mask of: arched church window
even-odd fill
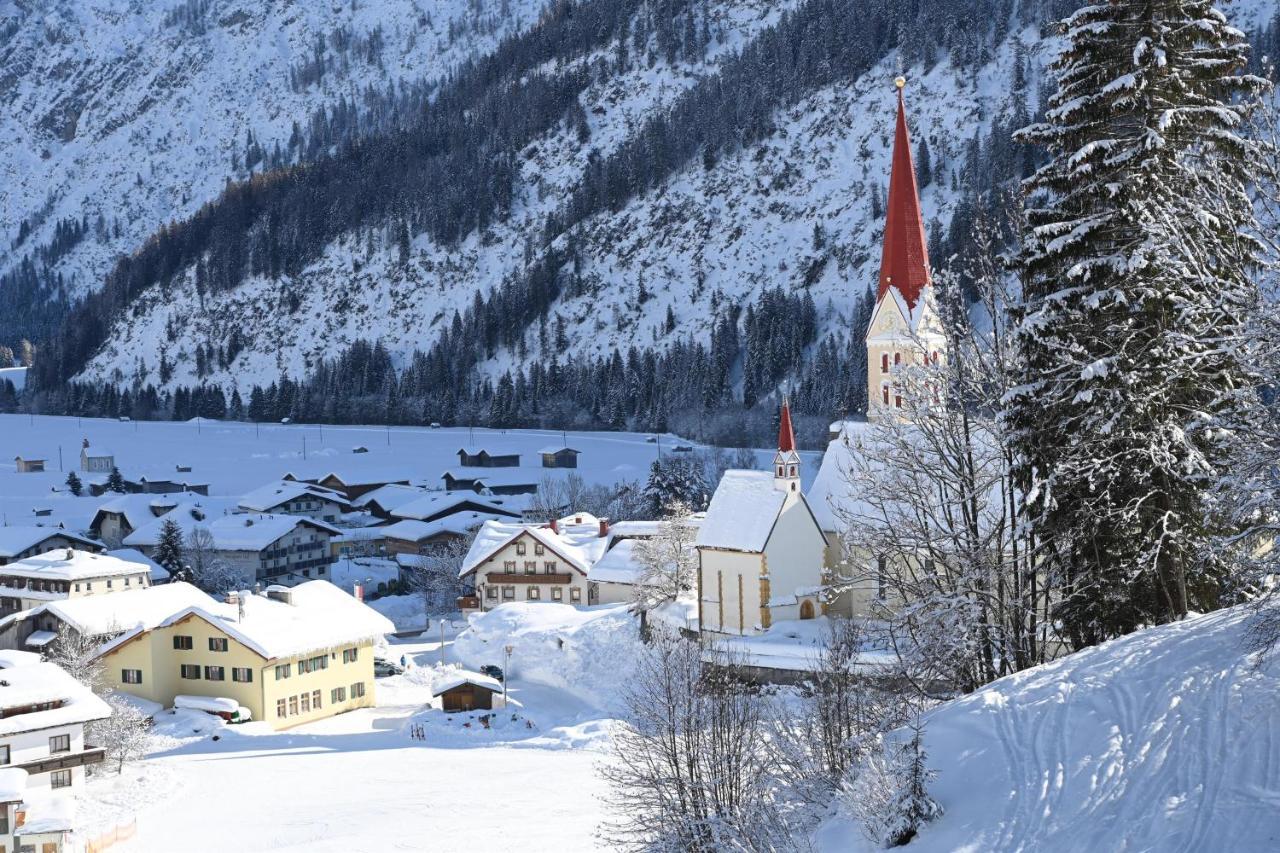
[[[888,353],[882,353],[881,360],[881,373],[889,373],[889,357]]]
[[[902,396],[900,392],[895,394],[895,408],[902,409]]]
[[[901,352],[894,352],[894,365],[897,366],[901,364]]]
[[[890,394],[889,385],[886,383],[882,385],[882,401],[883,405],[888,406],[890,399]]]

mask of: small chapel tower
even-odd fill
[[[932,279],[903,97],[905,78],[899,77],[894,81],[897,88],[897,112],[890,181],[876,304],[867,333],[869,416],[904,407],[902,388],[894,382],[894,374],[905,365],[937,362],[941,357],[944,340],[933,303]]]
[[[801,459],[796,449],[796,445],[789,407],[789,401],[784,399],[781,410],[778,444],[778,448],[774,461],[774,484],[776,489],[789,493],[799,493]]]

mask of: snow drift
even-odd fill
[[[504,644],[513,645],[509,674],[516,679],[559,688],[596,707],[607,709],[613,707],[620,688],[634,672],[634,661],[641,647],[637,622],[624,605],[579,609],[568,605],[548,603],[510,603],[472,618],[470,627],[454,640],[454,653],[465,666],[474,669],[490,664],[504,666]]]
[[[925,745],[937,777],[930,790],[947,812],[937,823],[926,827],[908,849],[933,851],[1280,850],[1280,825],[1275,809],[1280,803],[1280,660],[1261,665],[1244,649],[1243,637],[1250,611],[1236,608],[1141,632],[998,681],[973,694],[942,706],[928,717]],[[820,850],[870,849],[851,820],[830,821],[819,834]]]

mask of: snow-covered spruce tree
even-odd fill
[[[1217,530],[1202,498],[1225,462],[1211,427],[1251,403],[1252,380],[1237,347],[1242,321],[1256,305],[1252,208],[1245,189],[1257,148],[1239,132],[1264,81],[1242,74],[1249,46],[1210,0],[1114,0],[1085,7],[1062,23],[1067,45],[1053,66],[1057,84],[1042,122],[1020,131],[1019,140],[1043,147],[1051,158],[1026,184],[1032,199],[1024,235],[1025,301],[1018,336],[1025,371],[1006,413],[1039,540],[1055,546],[1045,568],[1060,599],[1058,615],[1073,645],[1081,646],[1217,604],[1222,570],[1204,547]]]
[[[160,536],[154,556],[155,562],[167,570],[176,581],[183,572],[184,564],[184,537],[180,526],[173,519],[168,519],[161,525]]]
[[[83,487],[82,482],[74,470],[68,474],[66,481],[66,485],[71,494],[77,497],[81,496]]]
[[[127,489],[125,482],[121,473],[117,467],[113,466],[105,485],[107,491],[122,494],[126,493]]]

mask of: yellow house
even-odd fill
[[[314,581],[291,588],[271,587],[263,595],[243,593],[221,604],[183,607],[150,628],[139,626],[109,641],[99,653],[108,687],[171,706],[177,696],[227,698],[250,710],[253,718],[281,729],[374,704],[373,644],[395,628],[390,621],[328,581]]]

